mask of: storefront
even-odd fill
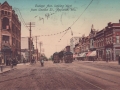
[[[108,61],[112,61],[113,59],[113,53],[112,55],[113,51],[112,53],[112,48],[106,48],[106,60]]]
[[[3,56],[4,64],[7,64],[7,58],[11,58],[12,54],[11,48],[7,46],[3,46],[2,50],[1,50],[3,55],[1,56]]]
[[[97,55],[97,59],[100,60],[105,60],[104,48],[101,48],[97,49],[97,53],[96,51]]]

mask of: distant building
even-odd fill
[[[21,51],[20,53],[21,49],[21,23],[18,18],[18,15],[14,12],[16,11],[12,10],[12,6],[10,6],[6,1],[2,4],[0,4],[0,44],[1,42],[0,46],[0,50],[3,54],[4,52],[4,63],[6,63],[6,58],[10,57],[13,58],[15,57],[16,58],[19,60],[21,59]]]
[[[94,40],[94,46],[96,50],[97,54],[97,58],[100,60],[105,60],[105,39],[104,30],[104,29],[97,32],[95,37]]]
[[[96,50],[94,43],[95,42],[95,38],[96,34],[98,31],[94,29],[94,26],[92,24],[91,30],[89,36],[89,44],[90,42],[89,46],[89,50],[92,51]]]
[[[22,63],[24,58],[28,63],[29,59],[29,53],[28,49],[21,49],[21,61]]]
[[[34,49],[33,39],[31,37],[31,41],[29,37],[24,37],[22,38],[21,39],[21,48],[22,50],[26,49],[25,54],[26,57],[25,57],[29,62],[30,58],[32,58],[30,59],[35,58],[37,61],[38,57],[38,53],[36,58],[36,52],[39,52],[35,50]],[[31,49],[31,54],[30,51],[30,47]],[[22,52],[22,51],[21,50],[21,52]]]
[[[38,49],[35,49],[33,54],[34,60],[38,61]]]
[[[79,42],[80,37],[72,37],[70,40],[70,50],[73,54],[74,53],[74,49],[76,44],[80,43]]]
[[[22,37],[21,40],[21,49],[30,49],[28,47],[29,43],[28,42],[28,38],[26,37]]]

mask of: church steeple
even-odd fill
[[[93,24],[92,23],[91,30],[91,34],[93,32],[94,28]]]
[[[92,24],[91,28],[93,31],[94,27],[93,24]]]

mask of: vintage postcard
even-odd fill
[[[120,90],[120,11],[120,0],[0,0],[0,90]]]

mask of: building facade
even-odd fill
[[[79,49],[80,55],[80,57],[84,57],[83,56],[86,58],[87,57],[95,57],[94,61],[95,60],[100,60],[111,61],[116,60],[118,59],[118,55],[120,55],[120,19],[118,23],[113,23],[109,22],[107,26],[103,29],[99,31],[94,29],[93,26],[92,24],[92,26],[90,34],[87,36],[83,35],[79,40],[79,44],[77,44],[76,43],[75,48],[76,53]],[[86,55],[83,55],[84,54]]]
[[[106,55],[105,53],[106,57],[106,60],[117,60],[117,56],[120,55],[120,22],[118,23],[110,23],[112,22],[108,23],[107,27],[105,29],[105,33],[104,31],[105,35],[105,49]]]
[[[21,51],[20,53],[21,49],[21,23],[18,18],[18,15],[14,12],[16,11],[12,10],[12,6],[10,6],[6,1],[2,4],[0,4],[0,50],[3,54],[4,62],[5,63],[7,58],[9,57],[13,58],[17,58],[19,61],[21,57]]]
[[[79,38],[81,37],[72,37],[70,40],[70,50],[72,53],[76,53],[74,51],[75,45],[79,43]]]
[[[96,33],[95,39],[94,37],[95,42],[95,46],[97,55],[97,59],[100,60],[105,60],[105,40],[104,29],[99,31]]]

